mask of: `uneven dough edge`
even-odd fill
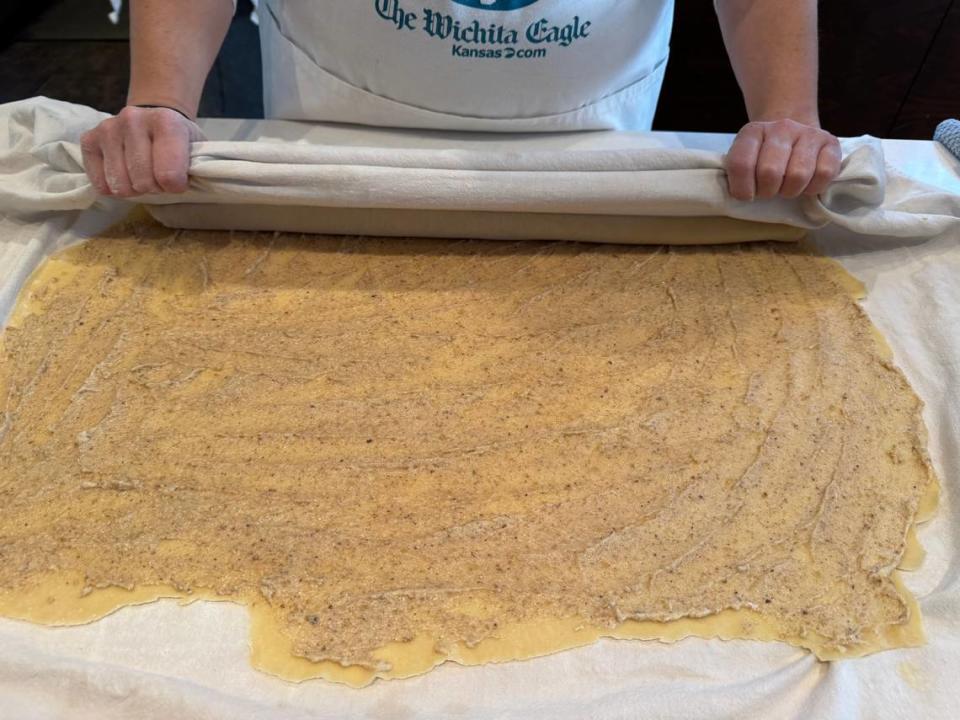
[[[293,654],[292,645],[260,597],[222,596],[201,590],[185,592],[169,586],[151,585],[131,588],[109,587],[88,591],[83,577],[52,574],[25,593],[0,590],[0,616],[48,626],[73,626],[91,623],[127,606],[145,604],[167,598],[190,603],[198,600],[234,602],[246,606],[251,618],[251,663],[255,668],[293,683],[318,678],[360,688],[379,679],[400,679],[422,674],[447,661],[471,665],[529,659],[591,644],[601,638],[655,640],[672,643],[688,637],[780,641],[812,651],[822,662],[853,658],[888,649],[920,646],[926,641],[918,601],[905,586],[897,569],[889,575],[908,612],[906,624],[884,626],[864,637],[861,644],[846,648],[829,647],[820,636],[792,637],[781,632],[776,623],[747,608],[729,609],[699,617],[685,617],[668,621],[628,620],[613,628],[589,626],[577,618],[552,619],[505,626],[496,634],[471,647],[459,641],[446,652],[437,652],[437,638],[421,636],[409,642],[388,644],[373,654],[393,666],[387,671],[329,661],[315,662]],[[900,547],[898,569],[913,570],[922,563],[924,552],[916,536],[916,526],[934,516],[939,501],[939,481],[934,472]],[[865,298],[865,287],[844,270],[836,279],[847,281],[847,289],[856,301]],[[879,330],[870,323],[882,359],[893,365],[893,352]],[[8,325],[15,327],[27,315],[40,309],[19,300]],[[926,429],[920,417],[921,446],[926,454]],[[919,400],[917,414],[922,414],[923,404]],[[23,286],[29,288],[33,275]]]
[[[919,568],[925,555],[916,533],[917,526],[934,516],[939,500],[939,481],[933,476],[904,539],[898,567],[890,577],[908,612],[906,624],[886,626],[863,638],[862,644],[848,648],[829,647],[820,636],[795,637],[782,634],[776,623],[747,608],[730,609],[700,617],[686,617],[664,622],[628,620],[613,628],[593,627],[576,618],[553,619],[505,626],[496,634],[471,647],[459,641],[446,653],[438,652],[436,639],[425,635],[404,643],[392,643],[374,652],[374,656],[391,664],[391,669],[382,673],[361,665],[344,665],[331,661],[314,662],[294,654],[291,641],[282,633],[279,623],[260,598],[223,596],[201,590],[188,593],[169,586],[151,585],[131,588],[111,587],[85,592],[85,579],[52,574],[28,593],[0,591],[0,616],[53,627],[89,624],[128,606],[147,604],[163,599],[177,599],[186,604],[200,600],[233,602],[247,607],[250,619],[250,661],[255,668],[292,683],[321,678],[359,689],[381,679],[401,679],[423,674],[444,663],[452,661],[465,666],[525,660],[592,644],[601,638],[647,640],[671,643],[690,637],[709,639],[779,641],[812,651],[821,662],[856,658],[889,649],[921,646],[926,640],[919,603],[903,582],[901,572]]]
[[[247,607],[250,618],[250,660],[253,667],[287,681],[298,682],[319,678],[361,689],[379,679],[401,679],[423,674],[448,661],[467,666],[525,660],[588,645],[602,638],[644,640],[671,643],[690,637],[707,639],[779,641],[812,651],[823,662],[861,657],[881,650],[920,646],[926,642],[919,605],[896,571],[891,578],[908,611],[909,620],[906,624],[886,626],[864,637],[862,644],[848,648],[828,647],[819,636],[794,637],[782,634],[776,623],[747,608],[730,609],[700,617],[686,617],[668,621],[628,620],[613,628],[594,627],[577,618],[545,620],[504,626],[499,633],[472,647],[458,641],[447,653],[437,652],[435,639],[425,635],[408,642],[392,643],[374,652],[374,656],[391,664],[391,670],[379,672],[361,665],[344,665],[331,661],[314,662],[293,654],[292,643],[282,633],[279,624],[260,599],[248,597],[225,597],[201,590],[189,593],[161,584],[130,588],[104,587],[83,595],[84,578],[52,575],[27,593],[0,592],[0,616],[53,627],[75,626],[92,623],[128,606],[141,605],[164,599],[177,599],[187,604],[200,600],[233,602]]]

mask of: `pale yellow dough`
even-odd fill
[[[895,573],[923,561],[913,528],[935,510],[937,484],[927,460],[919,403],[856,302],[857,285],[837,264],[790,245],[670,249],[559,244],[376,240],[169,231],[137,223],[62,253],[43,265],[27,285],[3,339],[0,377],[0,614],[53,625],[89,622],[121,607],[167,597],[235,600],[251,607],[253,665],[290,680],[324,677],[356,686],[422,673],[447,659],[470,665],[531,657],[594,642],[600,636],[673,640],[689,636],[785,640],[831,660],[923,642],[919,609]]]

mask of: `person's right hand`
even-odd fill
[[[163,108],[145,108],[127,106],[117,116],[109,118],[81,137],[81,145],[84,167],[93,186],[104,196],[127,197],[149,193],[181,193],[187,189],[190,154],[190,143],[203,138],[202,132],[196,124],[174,110]]]

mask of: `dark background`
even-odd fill
[[[960,0],[834,0],[821,4],[821,113],[824,126],[835,134],[930,139],[939,120],[960,116]],[[8,0],[0,6],[0,103],[41,94],[116,112],[123,106],[129,70],[126,16],[115,27],[106,19],[110,4],[105,0]],[[678,0],[671,59],[654,128],[668,130],[735,132],[746,122],[741,97],[724,50],[712,3],[707,0]],[[237,18],[207,84],[201,108],[202,116],[259,117],[262,113],[257,29],[244,17]],[[249,14],[249,0],[240,0],[239,15]]]

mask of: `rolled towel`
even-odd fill
[[[574,224],[556,215],[618,217],[621,228],[631,218],[729,218],[813,230],[831,223],[857,234],[928,239],[960,224],[960,196],[912,181],[885,167],[881,142],[869,137],[843,139],[844,157],[840,174],[820,196],[743,202],[729,196],[722,153],[666,146],[657,137],[641,133],[567,133],[552,139],[549,150],[522,135],[482,140],[465,140],[462,135],[386,134],[388,139],[365,145],[323,140],[332,129],[319,124],[310,143],[270,140],[196,142],[191,147],[190,190],[182,195],[146,195],[139,202],[171,207],[164,221],[175,225],[174,212],[199,205],[218,208],[220,228],[243,230],[235,224],[238,207],[271,206],[289,232],[386,233],[388,220],[402,236],[416,234],[410,220],[429,214],[431,222],[451,221],[448,230],[434,225],[431,237],[460,237],[484,221],[488,233],[531,237],[527,215],[550,215],[551,230],[536,229],[537,237],[584,240],[583,216]],[[108,116],[92,109],[42,97],[0,105],[0,216],[87,209],[102,201],[83,170],[80,136]],[[288,219],[294,207],[299,215],[295,225]],[[555,236],[569,226],[569,238]],[[368,214],[380,210],[376,225]],[[251,223],[265,214],[254,211]],[[516,224],[505,227],[507,217]]]
[[[940,123],[936,129],[934,139],[942,144],[955,156],[960,160],[960,120],[954,119],[949,119]]]

